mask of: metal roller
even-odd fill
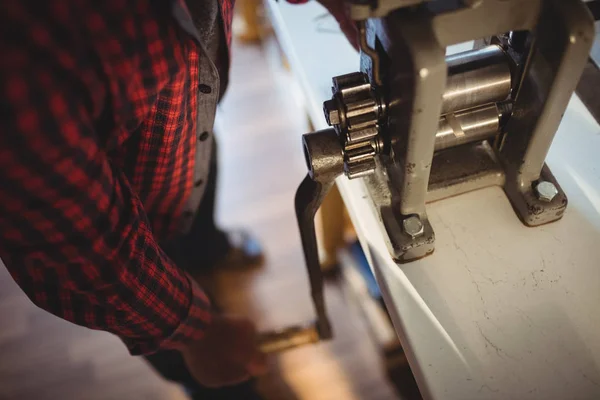
[[[437,151],[456,146],[472,142],[479,141],[495,136],[499,131],[500,125],[500,113],[496,104],[485,106],[461,112],[448,114],[440,119],[439,129],[436,135],[435,144],[435,151]]]
[[[507,99],[511,91],[511,73],[507,57],[501,47],[493,45],[484,48],[465,52],[446,57],[446,62],[448,66],[448,76],[445,93],[443,95],[442,115],[452,112],[459,111],[491,103],[500,102]]]

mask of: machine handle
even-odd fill
[[[295,198],[295,208],[311,290],[312,299],[316,314],[316,328],[319,338],[324,340],[332,338],[332,330],[327,316],[323,290],[324,281],[319,259],[314,220],[316,214],[326,195],[334,184],[336,178],[344,172],[344,158],[340,141],[336,131],[332,128],[303,135],[304,152],[308,170],[308,174],[299,186]]]
[[[324,281],[319,259],[314,220],[315,215],[329,189],[333,186],[334,181],[322,183],[314,181],[308,174],[298,188],[295,199],[296,213],[304,254],[311,291],[311,295],[317,318],[316,325],[319,338],[324,339],[330,339],[332,336],[331,327],[327,315],[323,289]]]
[[[336,178],[343,173],[344,163],[341,146],[336,132],[333,128],[303,135],[304,151],[309,172],[297,189],[295,200],[295,210],[302,243],[313,303],[316,315],[316,322],[303,326],[293,326],[280,331],[267,332],[259,335],[258,342],[259,348],[265,353],[279,352],[332,338],[332,329],[327,315],[324,297],[324,279],[319,259],[314,220],[316,214],[326,195],[334,184]]]

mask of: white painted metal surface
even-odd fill
[[[565,217],[559,222],[536,228],[528,228],[521,224],[501,189],[489,188],[428,205],[428,214],[436,233],[436,249],[434,255],[409,264],[397,265],[390,257],[377,218],[371,209],[362,181],[340,178],[338,184],[369,260],[384,294],[384,298],[424,398],[452,399],[600,399],[600,128],[578,99],[573,97],[548,158],[551,169],[566,192],[570,202]],[[276,32],[304,89],[312,120],[317,128],[325,128],[321,102],[330,97],[331,77],[358,69],[358,57],[337,31],[334,22],[316,2],[298,7],[280,2],[270,4]]]

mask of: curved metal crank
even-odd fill
[[[300,232],[305,260],[308,274],[311,291],[311,295],[317,318],[315,325],[320,339],[330,339],[332,336],[331,327],[327,316],[324,295],[324,287],[323,276],[319,259],[318,249],[315,229],[314,218],[325,196],[333,185],[333,181],[328,183],[323,184],[315,181],[307,174],[297,190],[295,199],[296,215]]]
[[[324,280],[319,258],[314,219],[316,214],[326,195],[334,184],[336,178],[344,172],[344,159],[342,153],[342,147],[335,129],[327,129],[312,133],[304,134],[303,140],[305,155],[309,172],[298,188],[295,198],[295,208],[311,290],[311,295],[317,318],[315,324],[319,338],[323,340],[332,338],[332,330],[328,319],[324,297]]]
[[[379,130],[378,122],[384,113],[386,108],[364,73],[353,73],[333,78],[333,98],[324,103],[325,119],[332,128],[310,133],[303,135],[304,152],[308,169],[308,173],[298,188],[295,197],[295,208],[311,290],[311,295],[316,315],[316,321],[307,326],[295,326],[279,331],[264,333],[259,337],[259,346],[264,353],[278,352],[332,338],[332,329],[327,315],[324,294],[324,279],[320,263],[315,228],[314,218],[326,195],[334,184],[337,177],[345,173],[350,178],[362,176],[371,172],[375,167],[374,157],[381,147],[378,136]],[[361,23],[361,46],[372,59],[374,64],[378,65],[377,53],[367,47],[365,25]],[[348,113],[348,108],[354,112]]]
[[[259,346],[263,352],[268,353],[284,351],[307,344],[332,338],[332,329],[327,315],[324,294],[324,279],[320,264],[314,221],[315,215],[327,194],[333,185],[336,178],[344,172],[344,158],[342,154],[342,147],[335,129],[328,129],[321,131],[305,134],[303,138],[306,159],[309,172],[298,188],[295,198],[295,208],[311,290],[311,295],[316,315],[316,321],[306,326],[296,326],[280,331],[261,334],[259,340]]]

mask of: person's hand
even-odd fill
[[[252,322],[246,319],[215,315],[202,339],[191,344],[181,352],[191,374],[200,384],[209,387],[220,387],[240,383],[254,376],[260,375],[266,372],[266,356],[260,352],[257,346],[256,331]]]
[[[356,24],[349,16],[347,8],[344,0],[318,0],[320,4],[326,8],[338,22],[342,31],[346,36],[351,45],[357,50],[359,50],[358,30]]]

